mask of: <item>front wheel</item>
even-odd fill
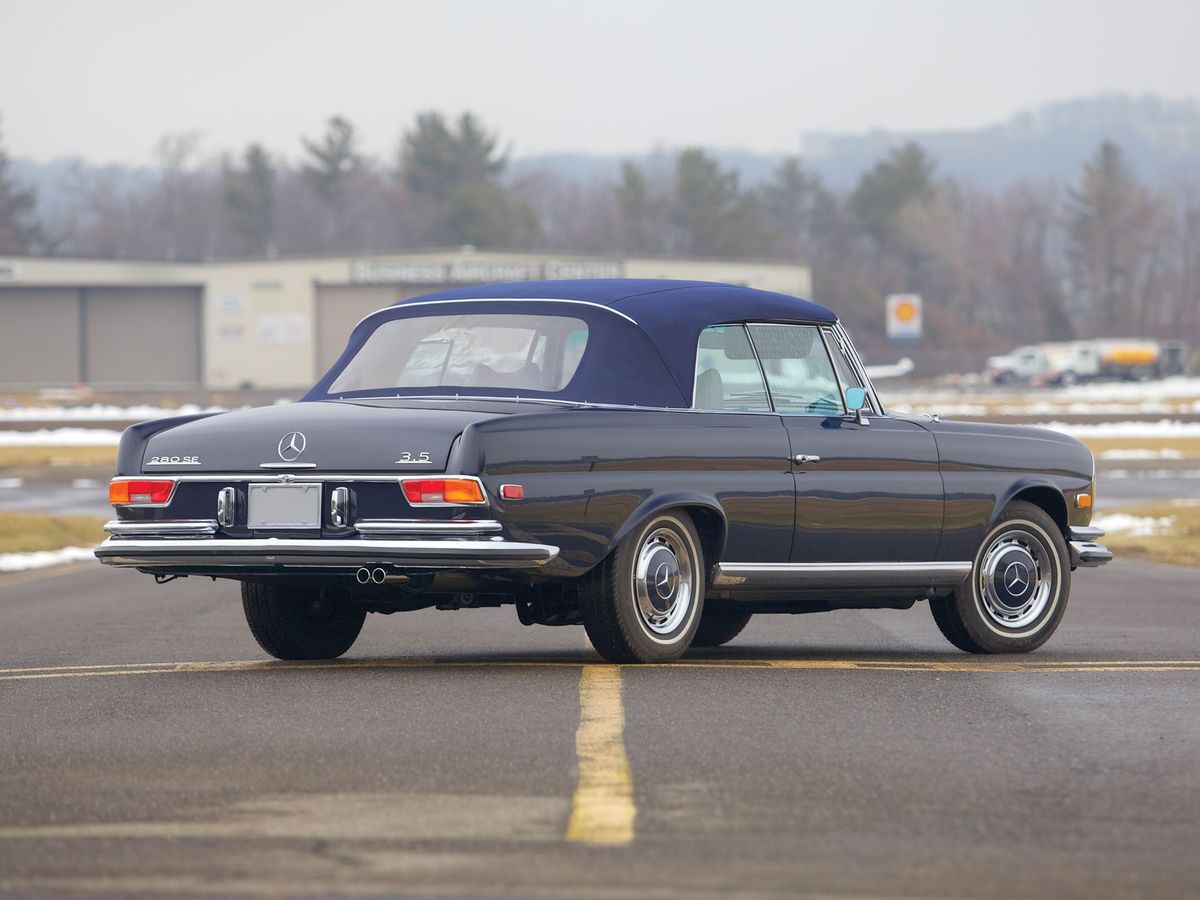
[[[613,663],[646,663],[667,661],[679,657],[690,645],[702,612],[704,593],[704,569],[700,540],[687,513],[673,512],[656,516],[620,542],[617,547],[587,578],[580,593],[580,612],[589,639],[600,654]]]
[[[242,582],[242,596],[244,613],[253,636],[266,652],[281,660],[307,660],[336,658],[349,650],[359,635],[366,615],[365,608],[348,600],[315,589]]]
[[[1065,612],[1070,589],[1069,557],[1063,535],[1049,515],[1031,503],[1016,500],[1004,510],[983,541],[975,559],[970,577],[950,596],[930,600],[933,617],[945,637],[960,650],[976,653],[1020,653],[1032,651],[1046,642],[1055,631]]]
[[[751,620],[752,614],[736,610],[710,609],[704,611],[692,641],[692,647],[711,648],[722,646],[731,641],[741,633]]]

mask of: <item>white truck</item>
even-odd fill
[[[1115,379],[1143,381],[1184,372],[1186,367],[1186,345],[1176,341],[1163,342],[1147,339],[1097,339],[1023,346],[1006,355],[988,358],[987,372],[994,384],[1020,380],[1036,383],[1070,385],[1082,380]]]

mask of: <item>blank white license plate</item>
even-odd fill
[[[322,488],[321,484],[296,483],[292,484],[250,484],[248,498],[248,526],[252,529],[266,529],[321,528],[321,506]]]

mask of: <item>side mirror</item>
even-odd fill
[[[845,389],[844,396],[845,404],[848,411],[854,413],[856,417],[856,422],[861,425],[870,425],[863,412],[866,405],[866,393],[864,387],[850,387]]]

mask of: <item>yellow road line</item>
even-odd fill
[[[577,658],[488,659],[484,658],[427,657],[402,659],[356,659],[294,662],[259,660],[89,664],[0,669],[0,681],[19,681],[163,674],[207,674],[307,670],[481,668],[582,668],[585,672],[605,667],[593,660]],[[762,659],[686,659],[668,663],[637,666],[636,669],[708,669],[986,673],[1176,672],[1200,672],[1200,660],[1050,660],[992,661],[967,658],[962,660]]]
[[[633,783],[623,738],[624,716],[621,693],[621,668],[609,665],[589,665],[582,669],[580,681],[580,722],[576,736],[579,777],[566,834],[567,841],[596,845],[627,845],[633,840],[636,809],[633,799]]]

